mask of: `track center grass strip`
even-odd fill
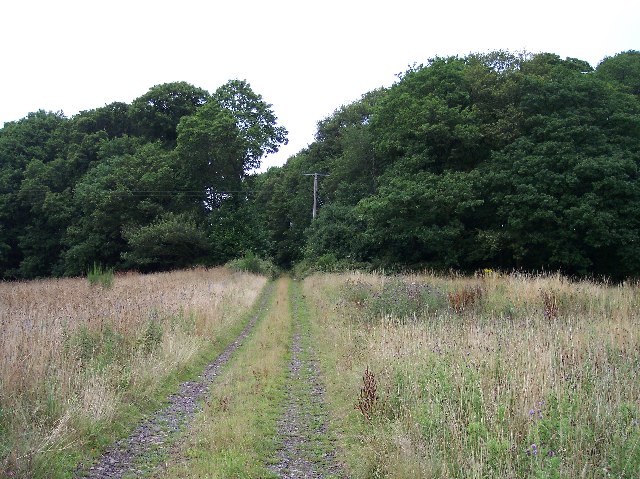
[[[342,477],[344,471],[335,463],[335,446],[327,427],[327,418],[324,406],[325,390],[320,377],[320,370],[310,335],[309,317],[299,283],[294,281],[289,287],[293,322],[293,335],[287,384],[286,408],[278,423],[278,430],[281,446],[278,455],[279,461],[269,468],[280,478],[329,478]]]
[[[277,477],[267,466],[274,461],[278,447],[277,423],[282,413],[286,395],[287,365],[290,358],[292,323],[288,294],[289,278],[280,278],[275,285],[275,293],[252,335],[237,352],[221,373],[205,404],[182,441],[176,447],[161,477],[168,478],[207,478],[211,479],[235,477],[260,478]]]

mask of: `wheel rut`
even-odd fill
[[[340,478],[345,477],[342,467],[336,462],[336,454],[333,442],[328,434],[327,419],[324,402],[325,390],[321,380],[319,364],[309,336],[308,321],[303,313],[303,297],[297,284],[292,282],[289,292],[293,325],[293,333],[287,385],[286,404],[285,411],[278,424],[278,432],[281,443],[281,448],[278,454],[278,462],[269,469],[283,479],[297,479]]]
[[[267,285],[265,291],[261,294],[256,312],[241,332],[214,361],[207,365],[200,377],[195,381],[188,381],[181,384],[177,392],[168,397],[168,406],[155,412],[152,416],[140,423],[129,436],[117,442],[103,454],[97,462],[86,471],[77,471],[75,478],[106,479],[135,478],[147,475],[155,469],[159,461],[151,460],[168,453],[172,442],[177,436],[179,431],[186,427],[200,407],[200,403],[223,367],[251,333],[262,314],[270,297],[274,294],[274,283]]]

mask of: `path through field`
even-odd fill
[[[207,366],[198,380],[186,382],[180,385],[179,390],[168,398],[169,404],[163,409],[158,411],[150,418],[140,424],[129,437],[114,444],[86,474],[79,476],[91,479],[114,479],[139,477],[150,472],[156,465],[152,458],[167,453],[171,442],[182,428],[187,427],[197,410],[199,401],[202,400],[220,371],[253,330],[264,309],[269,298],[273,293],[273,284],[259,297],[260,304],[256,312],[236,339],[211,363]]]
[[[262,295],[255,313],[242,332],[215,361],[208,366],[198,380],[182,383],[178,392],[169,397],[169,405],[139,425],[129,437],[114,444],[89,471],[77,476],[95,479],[111,479],[147,477],[201,477],[193,468],[188,459],[176,452],[182,439],[203,433],[201,429],[192,427],[192,423],[202,404],[216,388],[216,383],[223,383],[238,365],[242,365],[242,375],[249,376],[262,359],[255,354],[249,364],[237,357],[240,351],[247,348],[249,343],[265,343],[266,335],[274,333],[266,325],[277,318],[293,335],[291,342],[290,363],[286,366],[283,359],[280,371],[287,367],[284,402],[277,400],[276,411],[281,411],[277,426],[277,436],[274,442],[279,448],[263,466],[265,472],[284,479],[329,478],[343,477],[341,469],[336,463],[334,445],[327,435],[327,420],[324,408],[324,388],[321,383],[319,366],[310,339],[309,322],[300,286],[288,278],[282,278],[275,283],[270,284]],[[171,462],[181,463],[173,468]],[[239,442],[247,439],[238,437]]]

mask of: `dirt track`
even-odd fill
[[[260,303],[254,315],[236,339],[211,363],[207,366],[198,380],[186,382],[180,385],[179,390],[168,398],[169,404],[139,425],[128,437],[119,441],[104,453],[100,460],[87,471],[78,471],[76,478],[105,479],[120,479],[125,475],[129,477],[138,477],[152,470],[156,464],[150,459],[168,453],[169,448],[181,429],[186,428],[198,409],[199,403],[224,366],[253,330],[269,298],[273,293],[273,284],[270,284],[260,298]]]

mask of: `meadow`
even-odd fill
[[[332,428],[339,437],[339,454],[353,478],[401,478],[434,477],[479,478],[640,477],[640,288],[637,283],[616,285],[584,281],[574,283],[560,276],[502,275],[488,271],[473,277],[422,275],[388,277],[368,274],[315,275],[304,280],[305,294],[314,320],[313,335],[320,353],[332,418]]]
[[[350,478],[639,478],[640,469],[640,284],[570,281],[559,275],[501,274],[488,270],[473,276],[423,274],[390,276],[359,273],[314,274],[303,280],[280,278],[261,311],[256,329],[225,367],[195,420],[174,446],[155,477],[274,477],[285,435],[277,425],[286,420],[286,394],[303,394],[287,380],[295,318],[302,318],[301,341],[318,361],[327,421],[320,438],[309,432],[309,448],[321,462],[332,456]],[[0,284],[0,387],[0,474],[9,477],[71,477],[76,466],[95,457],[116,438],[123,437],[142,415],[152,411],[189,375],[215,357],[239,332],[267,278],[222,268],[147,275],[118,275],[104,282],[72,279]]]
[[[249,310],[266,281],[264,277],[217,268],[192,270],[148,275],[124,274],[91,283],[84,278],[58,279],[0,284],[0,477],[68,477],[75,463],[95,455],[116,437],[122,436],[135,420],[158,404],[180,377],[221,351],[225,344],[239,332],[243,315]]]

